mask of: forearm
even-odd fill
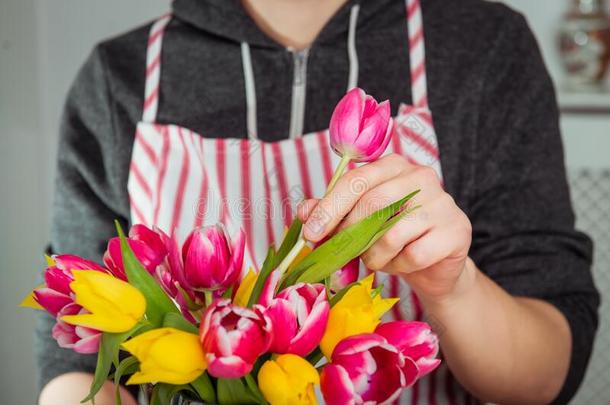
[[[75,372],[61,375],[50,381],[43,389],[40,395],[39,401],[39,405],[53,405],[57,404],[72,405],[79,405],[82,399],[88,395],[93,378],[91,374]],[[107,381],[95,398],[95,405],[108,405],[115,404],[115,394],[114,383]],[[133,397],[125,388],[121,387],[120,389],[122,405],[136,405],[136,401]]]
[[[513,297],[478,270],[469,259],[451,297],[420,297],[428,315],[438,330],[444,357],[455,376],[466,388],[482,400],[503,404],[550,403],[559,392],[566,376],[570,360],[571,340],[569,325],[563,315],[553,306],[540,300]]]

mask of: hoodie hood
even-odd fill
[[[185,22],[209,33],[236,42],[246,42],[255,46],[283,48],[283,46],[275,41],[264,33],[247,13],[240,0],[174,0],[172,5],[173,15],[177,18]],[[335,14],[326,25],[316,39],[316,43],[326,43],[334,41],[340,36],[344,37],[348,30],[350,9],[356,4],[360,4],[359,26],[365,23],[367,19],[383,9],[390,0],[348,0]]]

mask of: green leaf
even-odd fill
[[[139,363],[136,357],[130,356],[120,362],[115,371],[113,380],[115,385],[115,400],[117,405],[121,405],[120,388],[120,381],[123,376],[135,373],[139,368]]]
[[[222,294],[221,298],[226,299],[231,299],[233,295],[233,286],[231,286]]]
[[[317,347],[309,356],[305,359],[315,367],[317,364],[324,356],[319,347]]]
[[[185,319],[181,314],[173,313],[169,313],[165,315],[163,322],[163,327],[169,327],[180,330],[186,332],[198,335],[199,331],[197,327],[190,322]]]
[[[116,228],[121,242],[121,247],[123,262],[126,274],[130,284],[137,288],[143,294],[146,299],[146,311],[147,319],[155,326],[161,326],[165,315],[172,312],[177,313],[179,312],[176,306],[166,294],[155,280],[141,264],[138,260],[127,242],[123,231],[118,221],[115,221]]]
[[[264,397],[257,384],[257,383],[252,375],[252,373],[248,373],[244,378],[246,382],[247,386],[252,394],[258,399],[258,403],[263,405],[267,405],[268,403]]]
[[[217,392],[218,402],[222,405],[236,405],[257,404],[258,400],[245,385],[242,379],[225,379],[219,378],[217,381]]]
[[[268,251],[267,255],[258,276],[249,299],[248,302],[248,307],[252,307],[256,303],[258,302],[261,293],[265,283],[269,275],[274,269],[275,258],[275,251],[272,245]]]
[[[206,371],[199,377],[194,381],[190,383],[191,386],[200,399],[206,402],[211,404],[216,403],[216,396],[213,385]]]
[[[302,223],[299,219],[295,217],[285,236],[283,241],[274,258],[273,266],[271,267],[276,268],[287,255],[296,244],[301,234]]]
[[[134,332],[132,331],[121,333],[103,333],[98,354],[96,368],[93,381],[88,395],[80,402],[83,403],[93,400],[108,378],[113,361],[118,363],[118,355],[121,343]]]
[[[315,283],[321,281],[359,255],[362,251],[383,227],[385,223],[389,221],[403,205],[417,194],[418,190],[375,212],[369,216],[339,232],[303,259],[286,277],[283,286],[293,285],[298,282]]]
[[[193,392],[190,386],[186,385],[175,385],[163,383],[157,383],[153,388],[151,398],[150,405],[167,405],[171,403],[172,399],[182,391],[188,391]]]
[[[406,216],[414,211],[419,208],[421,208],[421,204],[413,207],[406,209],[393,217],[384,224],[367,245],[360,253],[359,256],[367,250],[376,242],[390,229],[398,222]]]

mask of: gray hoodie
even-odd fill
[[[470,255],[482,270],[512,295],[541,298],[556,306],[567,317],[574,337],[570,372],[556,403],[566,403],[577,390],[586,368],[597,325],[598,296],[590,275],[591,241],[575,229],[564,169],[555,95],[537,45],[523,17],[502,5],[478,0],[422,0],[430,101],[435,120],[446,189],[470,218],[473,226],[473,242]],[[127,226],[129,208],[126,184],[135,126],[142,114],[146,43],[150,23],[97,45],[79,73],[67,98],[61,130],[51,246],[53,253],[71,253],[100,261],[107,240],[115,235],[113,220],[118,217]],[[261,139],[271,141],[287,138],[291,122],[291,102],[296,56],[261,32],[236,0],[176,0],[163,45],[159,121],[187,127],[207,137],[237,137],[246,135],[246,104],[239,42],[246,41],[251,47],[258,108],[258,132]],[[395,111],[400,102],[411,103],[405,0],[362,0],[356,35],[360,69],[359,86],[379,99],[389,99]],[[349,10],[356,1],[352,0],[336,13],[310,48],[306,65],[304,134],[327,127],[333,107],[345,91],[348,75],[347,38]],[[94,369],[95,358],[58,348],[51,336],[52,319],[45,315],[38,324],[38,355],[41,386],[63,372]]]

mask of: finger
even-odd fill
[[[413,166],[405,171],[400,175],[372,189],[360,198],[354,207],[341,224],[340,230],[359,221],[393,202],[402,198],[407,194],[417,190],[421,190],[414,198],[407,203],[407,206],[421,205],[430,211],[429,203],[445,194],[440,185],[440,181],[433,169],[421,166]]]
[[[309,199],[301,202],[297,207],[296,213],[298,218],[303,222],[305,222],[319,201],[319,199]]]
[[[393,154],[384,157],[376,161],[352,170],[348,172],[340,178],[332,192],[328,195],[321,199],[309,217],[304,227],[304,235],[306,239],[315,242],[322,239],[339,224],[361,197],[368,191],[382,183],[398,175],[409,166],[405,159],[398,155]]]
[[[395,258],[388,263],[384,270],[392,274],[408,274],[428,268],[451,256],[457,251],[459,246],[456,242],[456,234],[457,229],[450,227],[441,228],[437,227],[406,246],[402,250]]]
[[[435,207],[430,207],[435,203],[427,203],[426,206],[415,212],[408,214],[387,231],[382,237],[365,252],[361,257],[367,268],[377,271],[381,270],[389,264],[395,257],[399,255],[405,246],[420,238],[428,232],[434,227],[433,218],[437,217],[430,213],[435,211]]]

